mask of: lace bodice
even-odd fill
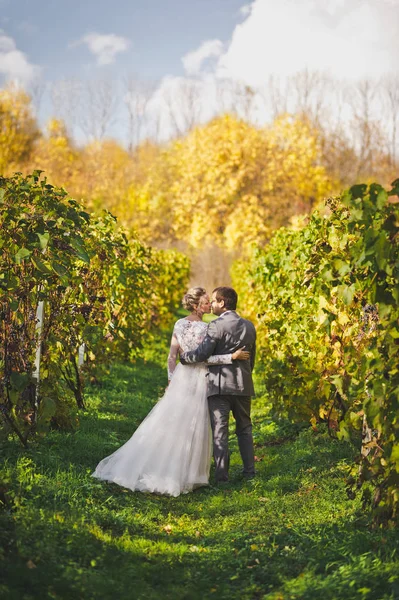
[[[199,321],[191,321],[185,318],[181,318],[175,324],[172,339],[171,348],[168,359],[168,378],[171,379],[174,370],[176,366],[177,354],[177,347],[175,352],[174,349],[174,338],[176,339],[180,348],[184,353],[196,349],[205,337],[208,326],[205,322]],[[206,364],[232,364],[232,354],[227,354],[225,355],[214,355],[208,358]]]
[[[183,352],[187,352],[196,349],[202,341],[205,336],[207,329],[207,324],[201,321],[190,321],[184,318],[177,321],[175,324],[173,333],[176,337]]]

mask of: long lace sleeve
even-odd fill
[[[233,363],[233,354],[212,355],[217,339],[211,323],[208,327],[204,322],[190,321],[186,319],[182,319],[176,322],[172,338],[171,347],[168,359],[168,371],[170,379],[176,366],[177,355],[180,355],[180,362],[183,364],[190,364],[202,362],[208,365],[220,365]],[[199,349],[202,351],[198,354]]]
[[[233,360],[232,358],[232,354],[227,354],[223,355],[213,355],[208,358],[205,362],[206,364],[211,365],[213,365],[232,364]]]
[[[172,336],[169,354],[167,363],[168,365],[168,380],[170,381],[172,377],[174,371],[176,367],[179,350],[179,343],[175,334],[172,335]]]

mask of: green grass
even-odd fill
[[[233,428],[231,432],[232,463],[230,483],[221,488],[203,488],[177,499],[131,492],[114,485],[97,481],[90,476],[97,462],[127,440],[162,392],[165,385],[166,336],[154,343],[153,350],[134,365],[115,365],[100,386],[87,389],[88,410],[80,416],[80,429],[72,433],[52,432],[25,451],[12,439],[2,450],[6,458],[3,474],[3,508],[0,525],[2,543],[0,597],[14,600],[49,599],[236,599],[399,599],[399,561],[397,552],[398,530],[372,529],[369,515],[361,510],[360,500],[349,501],[345,493],[346,465],[353,461],[354,451],[349,444],[331,440],[325,431],[297,430],[285,424],[272,423],[261,398],[253,402],[258,477],[244,482],[239,479],[240,461]]]

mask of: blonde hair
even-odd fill
[[[194,287],[189,289],[183,297],[182,302],[183,308],[191,312],[195,310],[198,305],[200,301],[200,298],[206,294],[206,290],[201,287]]]

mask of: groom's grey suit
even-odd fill
[[[230,354],[242,347],[250,352],[250,360],[235,360],[232,364],[214,365],[208,365],[208,397],[213,437],[213,446],[215,465],[215,477],[217,481],[224,481],[228,479],[229,458],[228,445],[228,424],[230,409],[236,421],[236,432],[243,464],[243,474],[249,476],[254,474],[254,456],[251,419],[250,415],[251,403],[251,397],[254,393],[252,377],[252,371],[254,366],[256,346],[256,333],[254,325],[249,321],[240,317],[235,311],[229,310],[209,324],[207,335],[196,350],[184,353],[180,357],[181,363],[186,364],[204,362],[213,354]]]

